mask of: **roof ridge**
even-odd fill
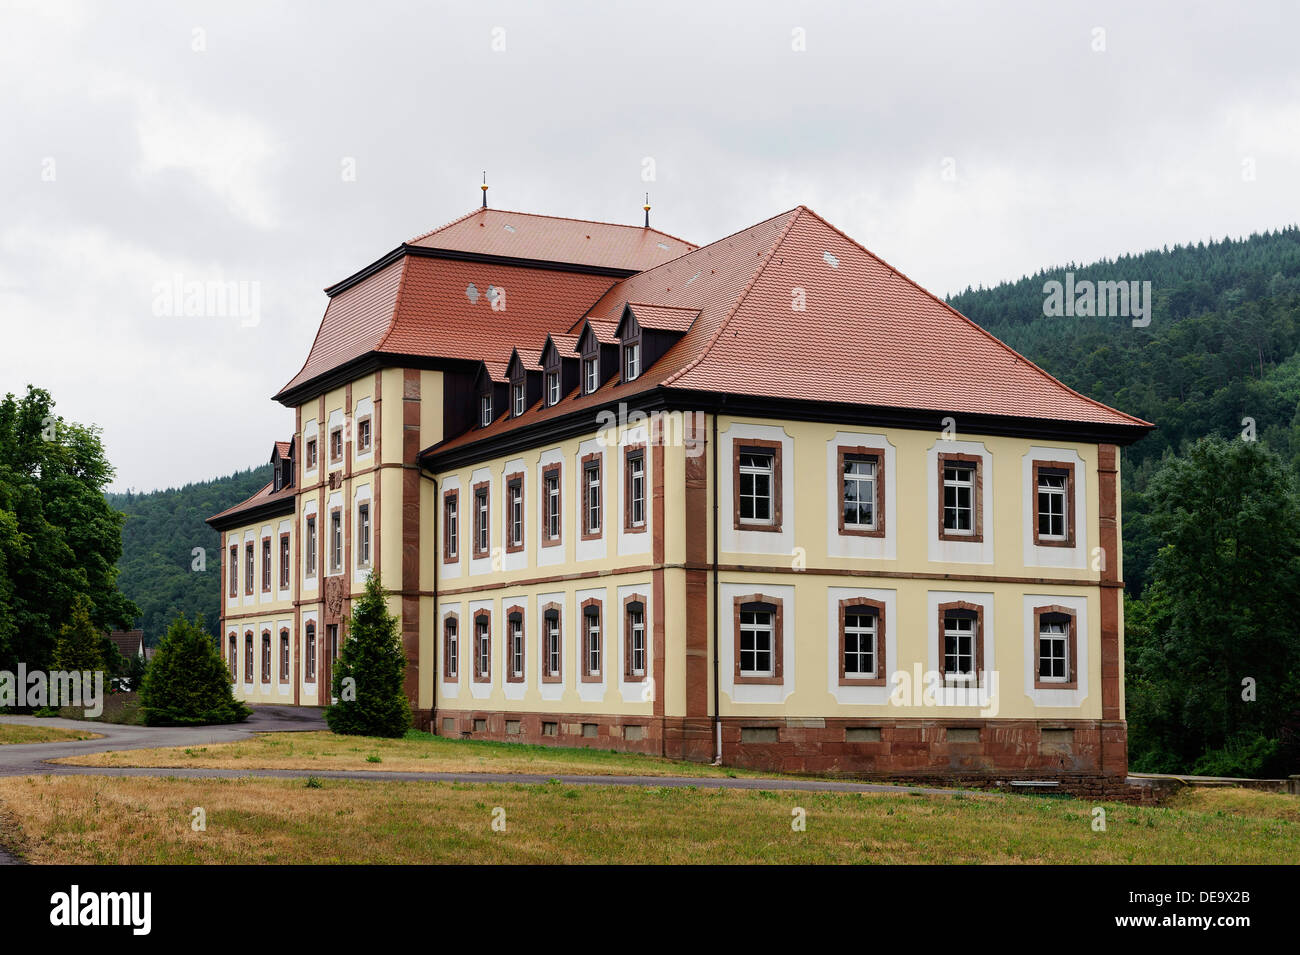
[[[507,214],[599,225],[636,230],[650,231],[691,247],[690,252],[701,247],[694,243],[654,227],[567,216],[560,216],[541,213],[502,209],[493,207],[479,207],[466,214],[444,225],[408,240],[408,244],[424,239],[485,211]]]
[[[783,242],[799,218],[802,211],[808,211],[804,206],[800,205],[786,213],[790,218],[769,247],[767,255],[751,276],[728,312],[701,351],[693,360],[661,382],[661,386],[667,386],[695,368],[706,358],[738,310],[758,279],[772,260],[774,252]]]
[[[440,226],[407,240],[404,244],[410,244],[435,234],[461,222],[483,211],[482,207],[472,209],[472,210]]]
[[[1151,423],[1105,404],[1079,392],[1059,380],[1032,361],[1002,341],[929,290],[889,263],[810,208],[800,205],[800,209],[809,214],[839,236],[889,270],[914,288],[935,301],[942,307],[968,324],[1014,358],[1024,363],[1052,383],[1099,408],[1124,417],[1137,424],[1153,427]]]

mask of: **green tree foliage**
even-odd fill
[[[0,403],[0,668],[13,670],[20,660],[32,669],[49,667],[62,626],[70,621],[79,598],[84,599],[90,621],[98,632],[129,626],[139,609],[119,591],[117,562],[121,554],[122,515],[109,505],[102,492],[114,473],[104,455],[98,429],[64,421],[53,414],[54,403],[46,391],[31,386],[21,399],[9,393]]]
[[[90,617],[90,603],[84,596],[78,595],[74,602],[70,620],[61,627],[56,643],[53,656],[54,669],[68,671],[99,671],[105,669],[105,662],[108,656],[105,652],[105,638],[103,632],[96,628]]]
[[[168,629],[146,669],[140,688],[140,701],[145,720],[149,725],[198,725],[232,723],[246,719],[252,712],[247,706],[234,698],[229,670],[219,653],[216,644],[203,628],[201,619],[191,622],[179,615]]]
[[[411,726],[411,714],[404,687],[406,660],[396,617],[388,611],[386,593],[376,575],[372,574],[367,579],[364,595],[354,603],[346,638],[334,668],[332,694],[339,702],[326,709],[326,719],[331,731],[341,734],[392,737],[402,737]]]
[[[1300,600],[1300,506],[1293,481],[1278,456],[1256,442],[1205,438],[1195,443],[1184,457],[1170,458],[1150,480],[1148,528],[1161,543],[1144,599],[1130,601],[1126,645],[1132,762],[1155,771],[1181,770],[1233,775],[1300,771],[1297,752],[1283,730],[1300,716],[1300,683],[1295,676],[1300,659],[1300,633],[1291,623]]]
[[[1071,387],[1091,397],[1157,424],[1157,431],[1125,450],[1123,471],[1125,576],[1130,593],[1142,594],[1159,543],[1147,526],[1144,490],[1164,458],[1206,434],[1234,437],[1242,433],[1244,417],[1255,420],[1258,437],[1278,452],[1294,474],[1300,472],[1300,228],[1293,226],[1244,239],[1179,246],[1082,265],[1065,265],[989,289],[967,290],[948,299],[953,306]],[[1067,270],[1079,281],[1151,281],[1154,302],[1148,327],[1133,327],[1130,317],[1045,317],[1044,283],[1064,280]]]
[[[220,615],[221,583],[221,535],[206,524],[205,519],[250,497],[271,479],[270,464],[222,478],[144,494],[130,492],[107,495],[110,505],[125,513],[119,586],[140,608],[136,626],[144,630],[147,644],[153,646],[178,614],[190,619],[200,614],[215,639]],[[204,570],[195,570],[195,547],[203,548]]]

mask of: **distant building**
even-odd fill
[[[223,645],[238,697],[251,702],[326,704],[350,603],[373,571],[390,591],[408,656],[407,689],[419,726],[443,735],[606,747],[764,768],[906,776],[1123,778],[1127,768],[1123,696],[1119,450],[1152,426],[1067,388],[803,206],[700,248],[654,229],[482,209],[406,243],[325,291],[330,302],[304,365],[275,398],[296,413],[294,437],[273,447],[274,480],[250,499],[208,520],[224,537]]]
[[[122,656],[128,659],[135,657],[146,660],[152,656],[152,648],[146,647],[144,639],[144,631],[139,629],[126,631],[112,631],[107,635]]]

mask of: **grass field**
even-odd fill
[[[22,744],[82,740],[98,738],[102,735],[89,731],[71,730],[56,727],[10,723],[0,723],[0,744]]]
[[[1093,831],[1093,805],[1075,800],[1013,795],[906,796],[561,785],[402,783],[325,780],[312,789],[303,780],[64,777],[0,778],[0,841],[33,863],[814,863],[1295,863],[1300,842],[1300,797],[1203,789],[1183,794],[1171,808],[1106,805],[1106,832]],[[792,830],[795,808],[806,811],[806,831]],[[192,829],[195,806],[206,813],[206,831]],[[505,830],[492,829],[496,809],[504,811]]]
[[[241,769],[274,769],[445,772],[485,772],[545,774],[720,776],[755,776],[760,774],[743,770],[595,749],[565,748],[445,738],[413,730],[402,740],[341,736],[328,732],[262,733],[243,741],[187,748],[183,747],[107,752],[64,758],[58,761],[87,766],[202,767]]]

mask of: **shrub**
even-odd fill
[[[193,624],[179,614],[165,634],[145,672],[140,689],[140,704],[148,725],[195,725],[233,723],[246,719],[252,712],[247,706],[234,698],[228,669],[211,636],[203,630],[201,616]]]
[[[403,736],[411,726],[410,708],[405,692],[405,652],[400,639],[397,619],[388,611],[386,594],[376,576],[372,573],[367,580],[364,594],[354,603],[346,638],[334,668],[332,694],[339,702],[326,709],[326,721],[332,731],[339,734],[376,736],[397,738]]]

